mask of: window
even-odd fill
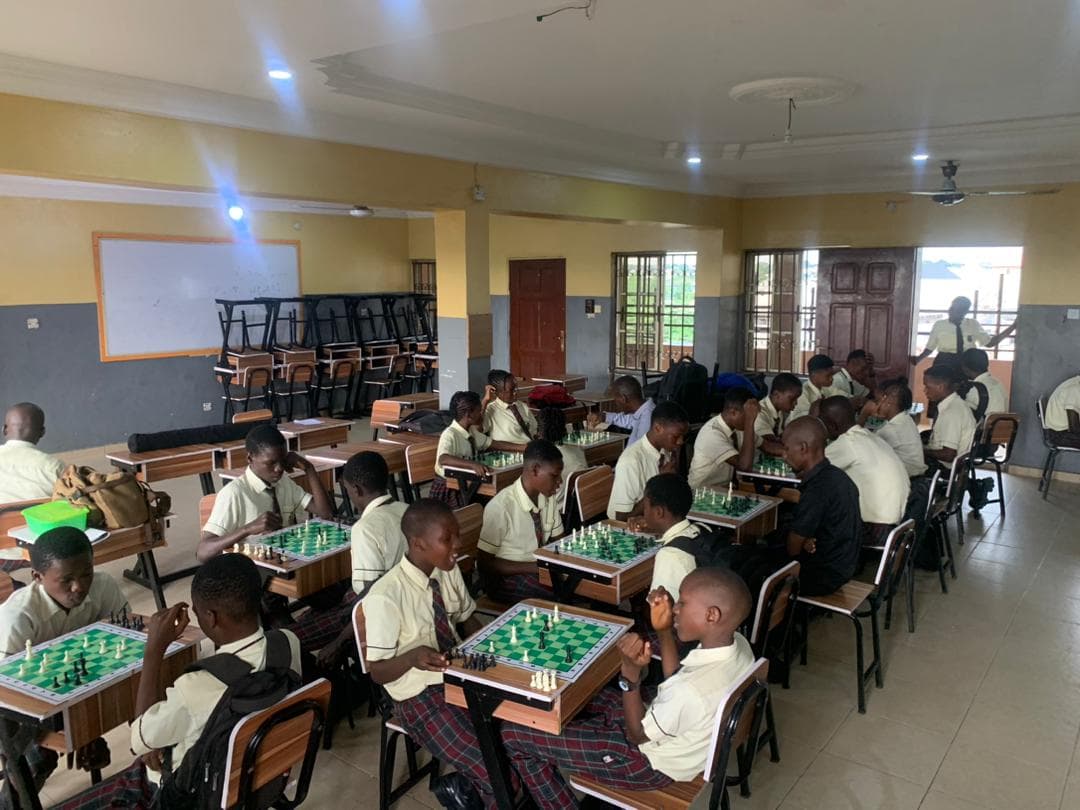
[[[648,370],[659,371],[666,369],[669,362],[693,353],[696,273],[696,253],[655,253],[614,254],[616,304],[614,362],[616,369],[640,370],[643,364]]]
[[[415,293],[436,294],[436,265],[434,260],[428,259],[412,259],[413,291]]]
[[[746,370],[769,373],[789,372],[801,374],[816,345],[815,330],[818,254],[816,250],[747,251],[745,268],[744,351],[744,366]]]

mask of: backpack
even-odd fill
[[[721,567],[730,568],[733,551],[737,544],[732,544],[733,532],[724,528],[694,524],[700,531],[695,537],[680,536],[668,542],[665,547],[678,549],[694,557],[696,567]]]
[[[155,541],[163,536],[163,520],[170,510],[172,500],[167,494],[154,491],[130,473],[116,472],[105,474],[85,466],[69,465],[61,473],[54,485],[52,500],[65,500],[73,505],[89,508],[87,525],[93,528],[118,529],[136,527],[149,523]]]
[[[657,403],[668,401],[676,402],[684,408],[691,423],[704,422],[708,415],[708,400],[709,376],[706,367],[694,361],[692,357],[687,356],[670,366],[657,385],[654,397]]]
[[[973,380],[969,380],[958,386],[957,392],[961,399],[966,399],[968,393],[973,389],[977,392],[978,403],[973,412],[976,422],[980,422],[984,418],[989,402],[989,396],[987,388],[983,383]]]
[[[221,807],[222,791],[227,785],[228,775],[225,771],[232,731],[241,719],[253,712],[265,709],[279,702],[301,685],[301,678],[291,667],[291,651],[288,639],[279,629],[266,632],[266,668],[257,672],[235,654],[224,653],[211,656],[186,668],[185,672],[206,671],[226,685],[227,689],[217,703],[196,743],[186,754],[178,769],[165,773],[153,806],[162,810],[208,810]],[[280,797],[286,786],[288,773],[268,782],[257,791],[256,805],[266,809]]]
[[[574,397],[568,393],[565,387],[560,384],[538,385],[529,394],[529,402],[535,405],[560,407],[573,405],[577,402]]]
[[[419,409],[404,417],[399,424],[399,429],[404,431],[429,435],[440,435],[453,421],[448,411]]]

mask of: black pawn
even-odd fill
[[[82,675],[88,675],[88,671],[87,666],[85,659],[81,660],[81,671]]]
[[[571,646],[567,644],[566,649],[565,663],[572,664],[573,662],[573,651]]]
[[[488,654],[487,658],[489,667],[496,667],[496,660],[494,654]]]
[[[77,673],[75,680],[75,685],[78,686],[82,685],[82,681],[79,675]]]
[[[64,674],[64,683],[66,684],[70,683],[70,678],[69,673],[65,671]]]
[[[545,617],[544,622],[544,632],[550,632],[551,628],[550,621],[549,617]]]
[[[61,684],[60,684],[59,680],[55,675],[54,677],[53,684],[53,688],[55,689],[59,689]]]

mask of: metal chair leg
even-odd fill
[[[999,508],[1001,520],[1004,520],[1006,513],[1005,496],[1003,482],[1002,466],[999,462],[994,461],[998,486]]]
[[[866,699],[864,671],[863,631],[861,623],[856,615],[852,614],[850,618],[852,619],[855,630],[857,680],[858,696],[858,712],[865,715],[866,709]]]
[[[870,613],[872,636],[872,646],[874,654],[874,661],[872,665],[874,668],[876,687],[881,688],[884,686],[879,624],[878,611],[878,603],[872,599]]]

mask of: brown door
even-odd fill
[[[511,371],[522,378],[565,374],[565,259],[543,259],[538,260],[512,260],[509,264],[510,314],[510,345]]]
[[[817,330],[818,351],[828,354],[838,363],[843,363],[850,351],[861,348],[873,354],[878,378],[890,372],[907,373],[914,292],[915,248],[821,250],[819,257],[818,275]]]

